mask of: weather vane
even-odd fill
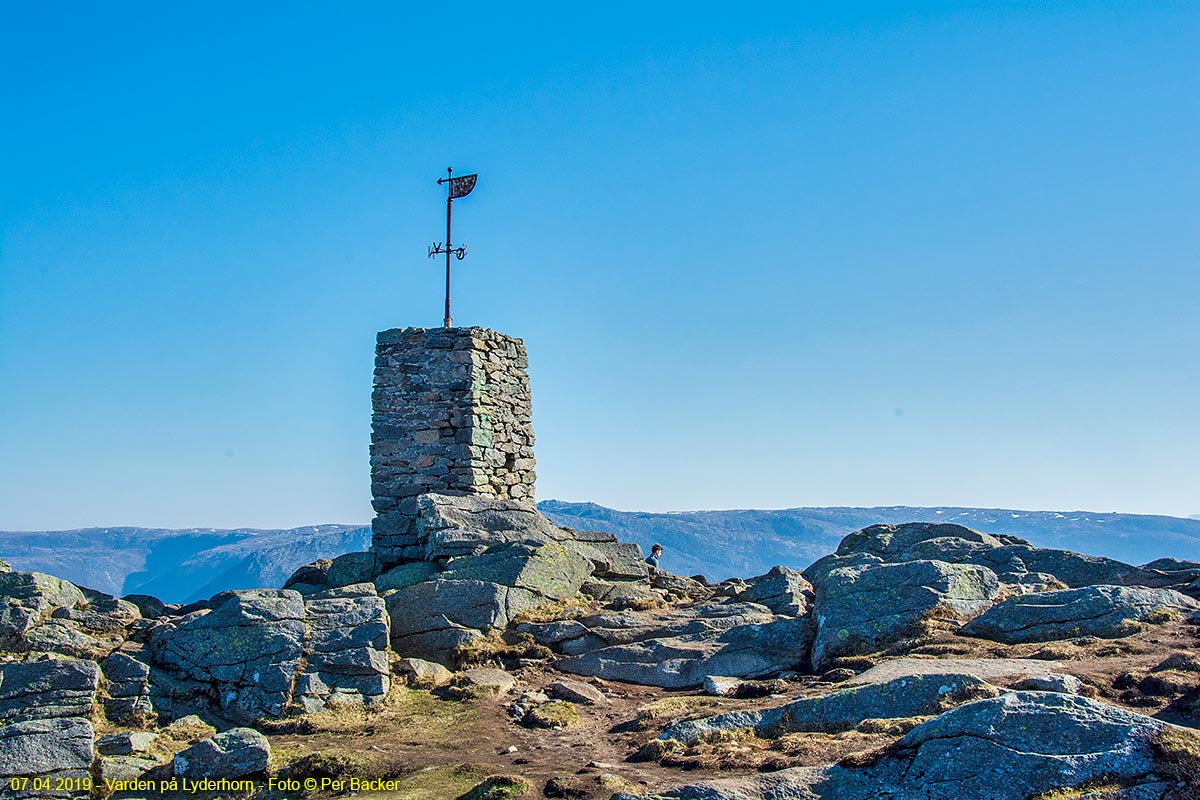
[[[476,184],[477,174],[472,174],[454,177],[451,168],[447,168],[447,178],[437,180],[438,185],[448,184],[447,205],[446,234],[446,243],[436,243],[429,248],[428,254],[431,259],[440,254],[445,254],[446,286],[444,327],[452,328],[451,303],[451,255],[460,260],[465,258],[468,247],[464,244],[455,249],[451,242],[451,229],[452,203],[454,199],[464,197],[472,191]]]

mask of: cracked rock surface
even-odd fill
[[[962,627],[961,634],[1010,644],[1053,641],[1085,636],[1113,639],[1129,635],[1141,629],[1137,624],[1165,611],[1171,611],[1195,617],[1200,615],[1200,602],[1171,589],[1154,589],[1134,587],[1100,585],[1067,590],[1017,596],[1000,603]]]
[[[1151,741],[1167,725],[1150,718],[1075,696],[1041,692],[1010,692],[995,698],[965,703],[913,728],[874,762],[860,767],[838,765],[783,770],[766,775],[715,780],[685,786],[657,795],[641,796],[690,800],[756,800],[760,798],[808,800],[872,800],[876,798],[919,798],[923,800],[996,800],[1000,798],[1027,798],[1057,788],[1079,786],[1101,778],[1140,787],[1139,797],[1164,799],[1174,787],[1156,776]]]

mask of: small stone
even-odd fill
[[[267,738],[257,731],[249,728],[235,728],[199,742],[174,755],[174,775],[191,779],[214,778],[234,779],[261,772],[266,769],[270,756],[270,746]]]
[[[96,762],[101,784],[106,784],[112,781],[125,781],[136,780],[149,771],[158,767],[158,762],[154,759],[128,755],[101,755]]]
[[[1044,675],[1027,677],[1011,687],[1018,690],[1054,692],[1064,694],[1077,695],[1081,693],[1083,688],[1083,682],[1077,677],[1072,675],[1059,673],[1051,673]]]
[[[396,664],[396,672],[404,677],[411,687],[426,689],[431,689],[447,685],[453,680],[454,676],[450,670],[438,663],[418,658],[402,658]]]
[[[461,688],[486,693],[504,694],[516,688],[516,679],[503,670],[492,668],[476,668],[465,671],[455,678],[455,685]]]
[[[604,694],[594,687],[584,682],[568,679],[563,679],[550,684],[547,688],[547,693],[552,697],[574,703],[593,705],[602,705],[608,702]]]
[[[158,737],[155,733],[140,731],[132,731],[109,734],[102,737],[96,742],[96,750],[103,755],[127,755],[148,752]]]

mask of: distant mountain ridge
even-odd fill
[[[952,507],[815,507],[772,510],[737,510],[658,513],[618,511],[591,503],[574,503],[550,500],[538,504],[543,513],[558,524],[578,529],[606,530],[647,549],[654,541],[666,546],[663,567],[678,574],[702,573],[712,579],[761,574],[777,563],[800,568],[833,551],[845,535],[873,524],[896,524],[915,521],[950,522],[990,533],[1020,536],[1037,546],[1104,556],[1140,565],[1160,557],[1200,560],[1200,520],[1164,516],[1111,513],[1038,511]]]
[[[846,534],[873,524],[918,521],[952,522],[992,533],[1017,535],[1041,547],[1059,548],[1141,564],[1160,557],[1200,560],[1200,520],[1162,516],[1084,512],[1050,512],[952,507],[839,507],[658,513],[619,511],[595,504],[547,500],[538,508],[557,524],[581,530],[603,530],[637,543],[646,551],[654,541],[666,546],[663,567],[678,574],[704,574],[712,579],[761,574],[777,563],[800,568],[833,551]],[[17,569],[45,572],[109,594],[146,593],[171,602],[190,602],[229,589],[279,587],[297,566],[370,547],[369,526],[328,524],[282,530],[201,528],[181,530],[121,527],[35,532],[0,531],[0,556]]]
[[[188,602],[209,597],[222,590],[280,586],[298,565],[370,547],[370,527],[331,524],[281,530],[200,528],[178,530],[129,527],[93,528],[64,531],[24,532],[0,531],[0,555],[16,569],[46,572],[80,585],[118,596],[131,593],[151,594],[169,602]]]

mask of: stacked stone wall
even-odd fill
[[[396,328],[378,333],[373,400],[371,458],[373,503],[377,515],[373,524],[373,546],[383,566],[405,560],[405,550],[416,544],[416,497],[429,492],[533,501],[535,481],[531,405],[526,352],[522,341],[484,328]]]

